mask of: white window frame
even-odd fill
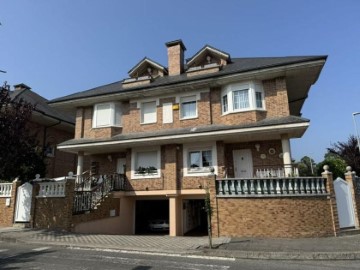
[[[134,179],[154,178],[158,178],[160,177],[161,169],[161,151],[160,147],[148,147],[144,148],[136,148],[132,149],[131,160],[131,178]],[[149,174],[147,173],[143,174],[141,173],[137,173],[137,157],[139,153],[143,153],[144,152],[156,152],[156,167],[157,171]]]
[[[145,101],[141,102],[140,115],[140,123],[143,124],[148,124],[157,123],[157,107],[158,105],[156,100],[151,100],[149,101]],[[149,121],[145,121],[144,118],[144,104],[154,103],[155,104],[155,108],[154,117],[153,119]]]
[[[110,127],[114,126],[117,127],[121,127],[122,125],[122,114],[121,107],[120,103],[114,102],[110,102],[106,103],[103,103],[95,104],[93,110],[92,128],[99,128]],[[108,120],[106,124],[98,125],[97,124],[98,113],[99,109],[97,109],[101,106],[109,106],[108,119],[106,120]]]
[[[195,95],[192,95],[188,96],[184,96],[180,97],[180,103],[179,101],[180,109],[180,119],[193,119],[198,117],[198,108],[197,96]],[[184,103],[188,103],[191,102],[195,102],[195,114],[191,116],[184,116],[184,109],[183,105]]]
[[[216,145],[215,141],[210,143],[202,144],[194,144],[184,145],[183,150],[183,164],[184,176],[207,176],[211,174],[211,168],[215,169],[214,170],[214,174],[217,174],[218,169],[217,168],[217,154]],[[190,168],[190,153],[193,152],[199,151],[204,152],[202,151],[207,151],[210,150],[212,155],[212,166],[210,167],[202,167],[194,169]]]
[[[262,111],[266,110],[265,105],[265,97],[263,87],[261,82],[255,81],[249,81],[245,82],[230,84],[226,86],[222,89],[221,96],[221,100],[222,114],[234,113],[247,111],[258,110]],[[248,102],[249,106],[245,108],[235,108],[235,93],[238,91],[242,91],[247,89],[248,93]],[[257,107],[256,93],[261,93],[262,99],[262,107]],[[224,110],[224,97],[227,96],[227,111]]]

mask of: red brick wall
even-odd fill
[[[286,85],[286,81],[284,77],[263,81],[263,85],[265,96],[266,110],[267,112],[266,117],[268,118],[275,117],[286,116],[290,115],[288,102],[288,98]]]
[[[173,97],[160,98],[157,108],[157,123],[151,124],[141,124],[141,111],[136,102],[130,103],[123,102],[123,107],[122,128],[115,128],[113,127],[92,129],[92,121],[93,107],[79,108],[77,112],[76,125],[76,138],[84,137],[85,138],[108,138],[121,133],[131,133],[155,131],[163,129],[169,129],[191,127],[214,124],[219,124],[232,125],[255,122],[267,118],[289,115],[289,109],[285,77],[263,81],[263,86],[265,94],[265,101],[266,111],[251,111],[222,115],[221,106],[221,88],[211,88],[209,92],[203,92],[198,103],[198,117],[194,119],[180,120],[179,117],[180,110],[173,110],[173,123],[163,123],[162,114],[162,104],[170,102],[175,104],[175,93]]]
[[[254,198],[250,199],[242,198],[218,198],[217,201],[218,214],[217,212],[218,224],[218,232],[214,232],[220,236],[255,237],[278,237],[285,238],[329,236],[334,235],[332,223],[332,217],[330,209],[330,202],[326,197],[310,198],[293,197],[291,198]]]
[[[16,196],[17,188],[20,186],[21,182],[13,182],[12,185],[12,190],[10,200],[10,206],[6,206],[6,199],[8,199],[4,197],[0,197],[0,227],[7,227],[12,226],[14,219],[16,204]]]
[[[33,193],[33,198],[31,214],[32,212],[32,225],[34,228],[45,229],[54,229],[65,230],[69,231],[71,228],[74,190],[75,180],[68,180],[66,184],[65,191],[66,196],[57,198],[57,197],[36,198],[37,193],[38,195],[39,186],[35,185]]]

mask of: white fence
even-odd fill
[[[65,197],[65,188],[66,180],[62,181],[52,182],[43,182],[39,183],[40,189],[39,188],[39,193],[37,197]]]
[[[265,169],[256,169],[256,173],[255,171],[256,178],[267,178],[276,177],[281,178],[288,177],[288,175],[285,175],[285,171],[284,168],[279,168],[275,169],[271,168],[272,169],[267,168]],[[292,171],[291,176],[296,177],[300,176],[297,168],[293,168]]]
[[[217,197],[265,197],[300,196],[311,196],[328,195],[328,191],[326,189],[326,179],[318,177],[316,178],[275,178],[253,179],[216,179],[216,191]]]
[[[11,197],[12,189],[13,184],[11,183],[0,183],[0,197]]]

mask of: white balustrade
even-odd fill
[[[0,183],[0,197],[11,197],[12,189],[12,185],[14,184],[10,183]]]
[[[38,197],[65,197],[65,187],[66,181],[58,181],[54,182],[43,182],[39,183],[39,192]]]
[[[328,195],[328,191],[326,189],[326,179],[318,177],[316,178],[291,178],[288,177],[284,178],[273,178],[239,179],[230,178],[224,179],[216,179],[217,196],[228,197],[244,197],[269,196],[273,197],[290,196],[313,196]]]

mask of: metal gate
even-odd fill
[[[336,201],[338,213],[339,221],[340,228],[354,227],[355,225],[354,209],[353,204],[351,192],[348,183],[344,180],[338,177],[334,182],[334,188],[336,197]]]
[[[33,187],[30,183],[26,183],[17,188],[16,212],[15,213],[15,222],[29,222],[30,220],[31,205],[32,199],[32,193]]]

